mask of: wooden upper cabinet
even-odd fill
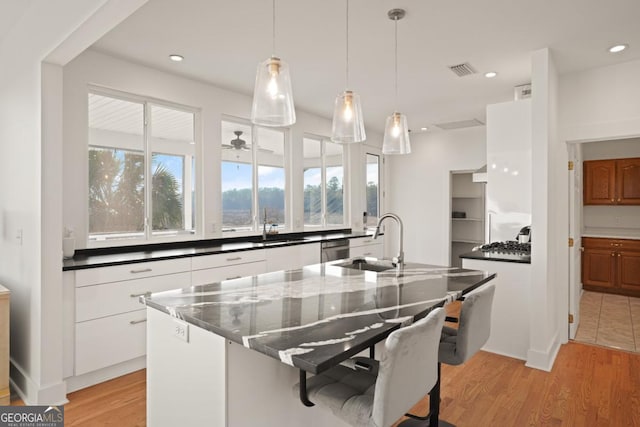
[[[606,205],[615,204],[616,196],[615,197],[616,177],[616,160],[598,160],[594,161],[584,161],[584,205]]]
[[[640,158],[631,158],[627,159],[595,160],[584,162],[584,190],[583,201],[584,205],[640,205]]]
[[[617,191],[617,203],[627,205],[640,205],[640,158],[634,158],[630,159],[625,159],[617,160],[617,171],[616,169],[617,179],[616,185]]]

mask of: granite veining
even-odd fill
[[[492,279],[496,275],[485,272],[412,263],[407,263],[401,275],[394,269],[378,273],[345,268],[335,265],[341,261],[307,266],[302,269],[269,273],[158,293],[141,297],[141,301],[151,307],[286,363],[313,373],[318,373],[383,339],[394,330],[424,316],[432,309],[454,300]]]

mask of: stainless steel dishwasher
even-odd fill
[[[321,262],[333,261],[334,260],[349,258],[350,254],[349,247],[349,239],[340,239],[338,240],[334,240],[323,242],[321,244]]]

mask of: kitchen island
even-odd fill
[[[394,269],[376,272],[342,267],[345,260],[308,266],[297,270],[275,272],[154,294],[140,298],[147,306],[147,420],[149,426],[198,425],[231,426],[253,425],[268,426],[335,426],[341,424],[332,415],[317,408],[304,407],[291,390],[302,372],[319,373],[382,341],[394,330],[424,316],[434,308],[454,300],[493,279],[496,275],[480,271],[407,263],[400,274]]]

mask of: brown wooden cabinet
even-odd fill
[[[584,205],[640,205],[640,158],[598,160],[584,161],[583,165],[584,173],[584,190],[583,201]]]
[[[583,245],[582,264],[582,282],[584,290],[590,290],[634,296],[640,296],[640,240],[597,238],[584,237],[582,241]]]

